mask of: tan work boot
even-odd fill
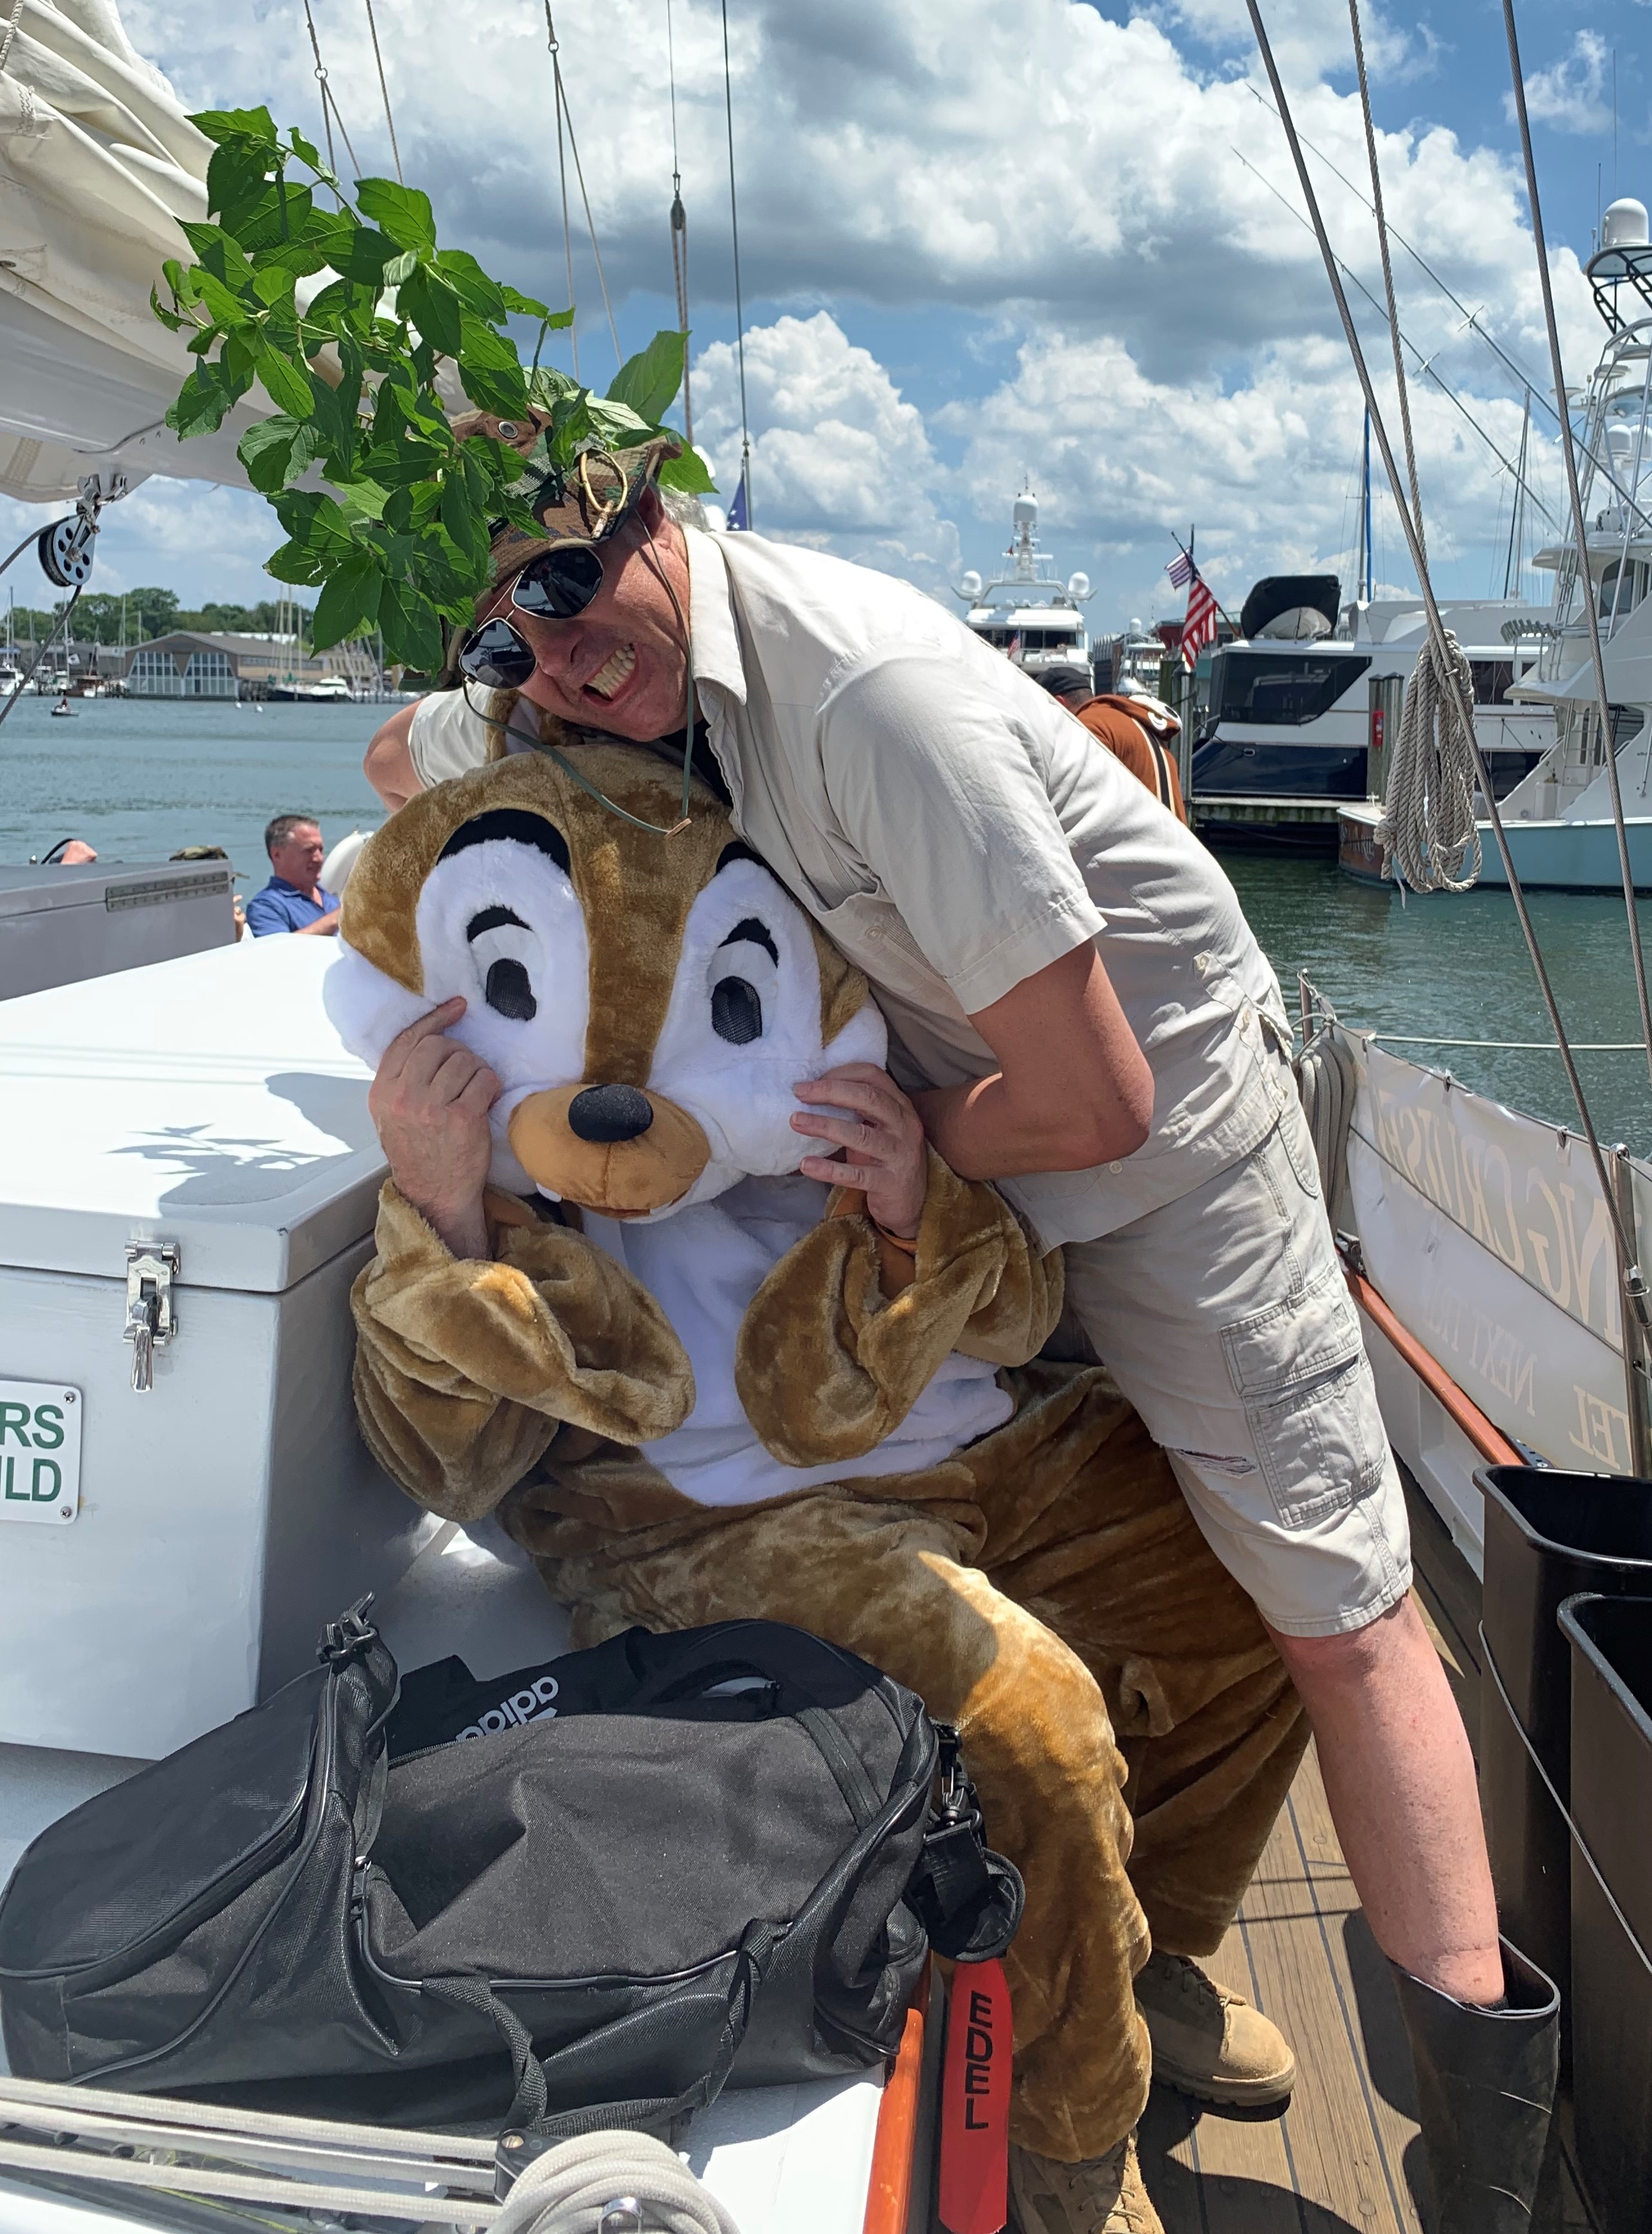
[[[1214,1982],[1192,1958],[1154,1951],[1135,1981],[1135,1998],[1151,2037],[1153,2079],[1198,2100],[1224,2106],[1260,2108],[1285,2104],[1292,2093],[1296,2068],[1294,2054],[1279,2029],[1242,1996]]]
[[[1009,2154],[1010,2226],[1019,2234],[1163,2234],[1162,2224],[1142,2184],[1133,2132],[1103,2157],[1070,2164],[1056,2161],[1012,2146]]]

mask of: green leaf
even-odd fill
[[[375,552],[360,547],[352,555],[342,560],[328,578],[317,604],[311,623],[310,641],[313,650],[323,650],[377,620],[383,579]]]
[[[385,266],[397,252],[395,244],[383,232],[365,226],[354,228],[346,260],[336,266],[344,278],[376,286],[381,284]]]
[[[591,428],[611,447],[630,447],[652,437],[654,422],[645,420],[630,406],[623,402],[592,397],[587,401],[586,410]]]
[[[268,108],[261,106],[256,109],[197,112],[187,119],[206,136],[219,146],[236,140],[253,140],[275,149],[279,146],[277,130]]]
[[[263,493],[272,494],[284,487],[294,447],[303,423],[285,414],[277,414],[257,423],[245,433],[237,446],[237,454],[246,469],[254,487]]]
[[[404,582],[393,578],[384,580],[377,616],[389,657],[433,674],[442,662],[442,641],[437,610],[430,598]]]
[[[229,391],[219,365],[199,363],[186,380],[167,415],[167,424],[182,438],[217,431],[234,399]]]
[[[572,324],[575,314],[572,307],[560,311],[552,311],[544,304],[522,293],[513,286],[505,284],[500,290],[506,309],[512,312],[532,317],[552,330],[565,329]]]
[[[662,486],[694,494],[715,493],[717,487],[700,454],[678,437],[681,446],[676,455],[666,458],[660,469],[657,479]]]
[[[450,470],[444,478],[441,491],[441,514],[443,526],[457,546],[473,552],[478,525],[470,500],[464,474]]]
[[[318,150],[302,133],[297,127],[289,128],[289,143],[295,153],[315,171],[325,176],[331,175],[323,163]]]
[[[254,360],[258,376],[278,408],[297,419],[308,420],[313,414],[315,407],[307,368],[296,363],[276,347],[266,343],[256,349]]]
[[[314,586],[324,579],[324,561],[319,554],[310,550],[295,539],[279,547],[264,563],[264,571],[278,580],[298,585]]]
[[[489,278],[474,257],[461,250],[441,251],[434,258],[434,269],[458,296],[464,307],[495,325],[504,320],[511,291]]]
[[[181,317],[162,306],[160,303],[156,288],[151,287],[150,305],[153,315],[170,330],[175,332],[181,330],[185,322]]]
[[[227,284],[237,288],[251,284],[254,276],[251,265],[236,239],[219,225],[183,222],[180,225],[199,262]]]
[[[387,233],[398,248],[434,251],[436,245],[436,231],[431,202],[424,193],[384,179],[368,179],[356,181],[356,200],[362,213]]]
[[[646,349],[625,362],[607,390],[608,400],[627,405],[650,427],[656,425],[678,393],[682,379],[686,337],[679,330],[658,330]]]
[[[245,251],[269,251],[284,258],[294,254],[308,238],[310,223],[314,212],[313,198],[309,189],[286,185],[279,194],[274,183],[265,183],[260,193],[245,203],[230,227]]]
[[[336,562],[356,547],[348,517],[334,497],[316,491],[290,490],[271,500],[278,517],[295,543],[318,557]]]
[[[243,140],[232,140],[218,146],[209,161],[206,184],[210,212],[218,214],[226,230],[245,247],[254,244],[247,229],[267,193],[273,208],[274,198],[267,176],[273,160]]]
[[[450,356],[458,356],[463,344],[463,316],[460,298],[453,289],[428,268],[416,268],[399,289],[399,309],[418,329],[421,337],[435,349]]]

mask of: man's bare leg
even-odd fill
[[[1401,1968],[1461,2002],[1484,2006],[1499,2002],[1505,1991],[1494,1899],[1472,1751],[1444,1670],[1414,1604],[1407,1598],[1362,1629],[1338,1636],[1312,1638],[1274,1636],[1313,1727],[1332,1818],[1366,1916],[1381,1950]]]

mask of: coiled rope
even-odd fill
[[[658,2230],[658,2234],[740,2234],[735,2222],[716,2198],[683,2166],[669,2146],[636,2133],[609,2130],[565,2143],[526,2168],[493,2224],[489,2234],[632,2234],[632,2229]]]
[[[1441,645],[1427,639],[1406,687],[1397,737],[1392,748],[1383,812],[1374,833],[1383,850],[1384,875],[1418,892],[1464,892],[1479,882],[1482,867],[1482,847],[1474,807],[1475,766],[1472,739],[1466,730],[1461,707],[1473,695],[1469,663],[1453,632],[1445,630]]]
[[[116,2209],[123,2191],[252,2206],[295,2214],[464,2230],[464,2234],[740,2234],[731,2214],[664,2144],[633,2131],[605,2130],[563,2143],[523,2168],[503,2205],[493,2201],[494,2143],[470,2137],[362,2126],[0,2077],[0,2172],[84,2194]]]

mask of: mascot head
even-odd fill
[[[462,994],[467,1009],[451,1032],[482,1057],[503,1083],[492,1114],[494,1182],[518,1192],[539,1192],[611,1217],[658,1218],[722,1193],[745,1176],[788,1173],[819,1146],[791,1127],[796,1083],[844,1061],[884,1061],[886,1029],[867,986],[735,832],[715,795],[696,786],[689,826],[667,838],[631,826],[599,804],[547,757],[526,753],[418,794],[367,842],[344,892],[339,954],[326,976],[327,1012],[349,1049],[375,1067],[398,1033],[438,1003]],[[669,825],[679,812],[678,774],[632,748],[581,748],[580,770],[616,804],[645,821]]]

